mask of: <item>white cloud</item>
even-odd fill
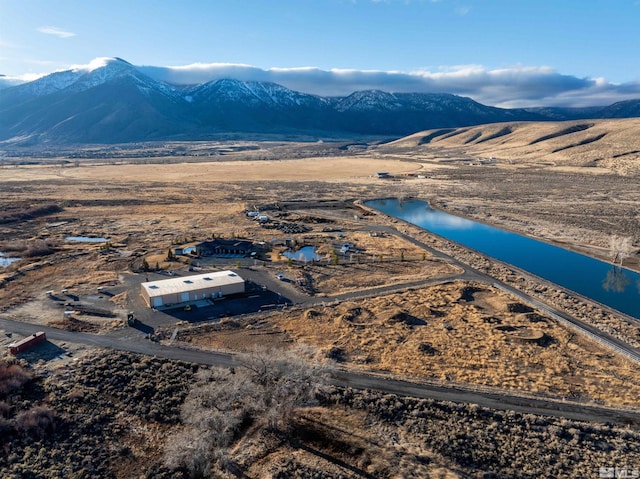
[[[83,70],[89,72],[94,70],[106,66],[110,62],[114,60],[112,57],[99,57],[92,60],[89,64],[81,65],[72,65],[69,69],[76,71]]]
[[[0,90],[6,88],[19,85],[28,82],[36,80],[44,75],[32,74],[27,74],[19,76],[14,76],[0,75]]]
[[[547,66],[534,67],[518,65],[497,69],[488,69],[480,65],[462,65],[442,67],[435,71],[421,70],[412,72],[338,69],[324,70],[313,67],[279,68],[262,69],[251,65],[219,63],[198,63],[194,65],[162,67],[141,66],[140,70],[152,77],[169,83],[189,85],[225,78],[231,78],[248,81],[270,81],[298,91],[327,96],[347,95],[358,90],[376,89],[399,93],[450,93],[470,97],[484,104],[506,107],[554,106],[591,106],[607,104],[626,99],[640,98],[640,83],[613,84],[602,78],[583,78],[561,74]]]
[[[245,64],[217,63],[195,63],[190,65],[161,67],[155,66],[137,66],[139,70],[155,79],[177,85],[195,85],[220,79],[231,78],[246,81],[275,82],[296,91],[325,96],[345,96],[359,90],[382,90],[395,93],[448,93],[469,97],[483,104],[502,107],[569,106],[577,107],[606,105],[623,100],[640,98],[640,81],[618,84],[612,83],[601,77],[585,78],[562,74],[547,66],[529,66],[517,65],[495,69],[489,69],[481,65],[454,65],[408,72],[396,71],[341,69],[323,70],[315,67],[273,68],[265,69]],[[91,71],[114,59],[98,58],[87,65],[75,65],[71,69]]]
[[[42,27],[38,27],[37,31],[44,34],[52,35],[56,36],[60,38],[68,38],[76,36],[76,34],[72,32],[66,31],[57,27],[51,26],[46,26]]]

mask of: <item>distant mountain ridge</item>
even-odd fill
[[[541,121],[586,118],[623,118],[640,116],[640,100],[627,101],[600,108],[573,109],[565,108],[505,109],[483,105],[471,99],[450,94],[392,93],[376,90],[358,91],[344,97],[325,97],[297,92],[275,83],[223,79],[189,87],[172,85],[154,80],[126,61],[115,58],[92,70],[72,70],[50,74],[35,81],[0,90],[0,142],[11,144],[30,144],[119,143],[169,139],[195,140],[226,132],[243,133],[304,133],[320,136],[328,134],[404,135],[426,129],[468,126],[508,121]]]

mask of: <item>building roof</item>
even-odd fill
[[[244,283],[244,279],[232,271],[226,270],[227,271],[214,272],[155,281],[141,283],[141,287],[144,288],[150,298],[171,294],[194,291],[224,286],[224,285]]]
[[[208,241],[204,241],[195,245],[197,249],[198,248],[214,248],[218,246],[231,247],[240,247],[249,248],[253,246],[252,242],[248,240],[234,239],[226,239],[216,238]]]

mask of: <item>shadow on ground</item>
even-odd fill
[[[138,320],[135,324],[131,325],[131,327],[145,334],[152,334],[156,331],[155,330],[152,326],[146,324],[139,321]]]
[[[231,296],[211,301],[202,301],[197,304],[192,304],[186,307],[184,306],[163,310],[162,313],[172,317],[180,321],[186,321],[192,323],[207,321],[229,317],[266,311],[289,305],[294,303],[290,299],[278,293],[272,291],[266,290],[247,295]]]
[[[41,360],[48,361],[55,359],[67,353],[66,350],[58,346],[47,340],[43,343],[37,345],[30,349],[19,354],[18,357],[25,360],[30,363],[33,363]]]

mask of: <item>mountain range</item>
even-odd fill
[[[401,136],[425,129],[459,127],[509,121],[553,121],[589,118],[624,118],[640,116],[640,100],[620,102],[610,106],[574,109],[566,108],[503,109],[484,105],[469,98],[439,93],[392,93],[376,90],[358,91],[344,97],[323,97],[294,91],[274,83],[224,79],[193,86],[170,85],[153,79],[122,59],[115,58],[92,70],[71,70],[53,73],[34,81],[0,90],[0,143],[16,145],[110,143],[161,140],[201,140],[227,133],[305,134],[319,137],[338,135],[368,135]]]

